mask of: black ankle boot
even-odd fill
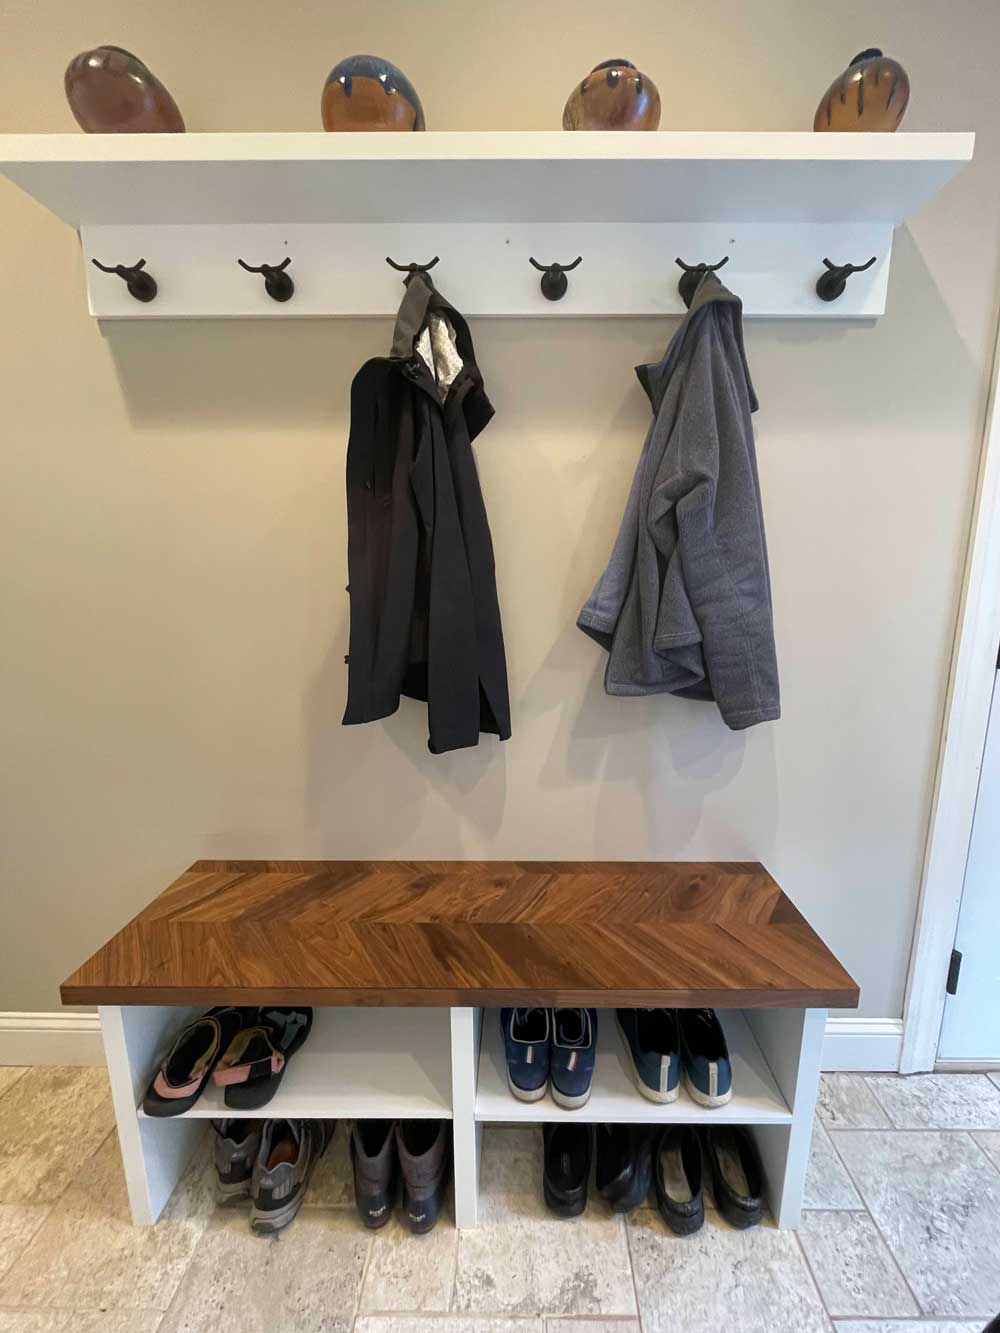
[[[395,1138],[403,1181],[403,1206],[408,1226],[417,1235],[433,1229],[443,1206],[450,1162],[450,1133],[447,1121],[402,1121],[397,1125]]]
[[[394,1122],[386,1120],[355,1121],[351,1137],[351,1155],[357,1212],[368,1229],[379,1229],[389,1221],[397,1197],[398,1175]]]

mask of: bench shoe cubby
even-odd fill
[[[682,1088],[678,1101],[664,1107],[643,1099],[633,1085],[611,1010],[602,1011],[591,1100],[579,1111],[562,1110],[548,1096],[534,1104],[519,1103],[509,1092],[497,1009],[473,1007],[318,1007],[309,1039],[291,1062],[275,1098],[260,1112],[234,1112],[224,1105],[221,1090],[210,1083],[197,1103],[184,1115],[164,1120],[147,1117],[141,1109],[142,1097],[173,1034],[206,1006],[100,1006],[100,1014],[133,1219],[138,1225],[155,1222],[213,1118],[242,1116],[337,1119],[449,1119],[453,1126],[455,1215],[459,1228],[476,1227],[479,1214],[479,1166],[484,1123],[539,1123],[570,1118],[583,1122],[738,1123],[752,1127],[764,1162],[771,1208],[779,1227],[796,1227],[801,1207],[826,1014],[824,1009],[757,1009],[721,1011],[733,1064],[734,1096],[726,1106],[712,1110],[697,1106]]]

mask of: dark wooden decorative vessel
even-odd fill
[[[563,115],[563,128],[567,130],[656,130],[659,125],[661,110],[660,96],[654,83],[627,60],[616,59],[602,62],[574,89],[566,103]]]
[[[872,48],[857,55],[847,69],[833,82],[821,101],[814,117],[814,130],[838,132],[891,132],[897,129],[907,108],[910,92],[909,80],[905,70],[897,61],[884,56],[880,50]]]
[[[185,131],[184,120],[171,94],[146,65],[131,52],[116,46],[105,45],[80,53],[69,63],[64,78],[65,93],[77,123],[88,133],[176,133]]]

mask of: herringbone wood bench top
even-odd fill
[[[482,1005],[506,1004],[761,1007],[855,1007],[859,998],[856,984],[766,871],[757,863],[198,861],[64,983],[60,992],[65,1003],[151,1004]]]

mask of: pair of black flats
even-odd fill
[[[748,1131],[738,1126],[707,1127],[700,1132],[691,1125],[587,1125],[557,1123],[544,1125],[544,1195],[547,1207],[559,1217],[578,1217],[587,1206],[592,1164],[595,1169],[595,1187],[611,1209],[624,1212],[641,1206],[654,1188],[658,1210],[673,1233],[686,1236],[699,1230],[704,1221],[703,1154],[707,1159],[716,1206],[731,1225],[742,1230],[761,1222],[765,1211],[762,1167],[754,1140]]]
[[[350,1146],[357,1212],[366,1228],[377,1229],[385,1225],[392,1215],[401,1186],[403,1215],[411,1232],[421,1235],[433,1229],[443,1208],[451,1160],[450,1128],[446,1122],[437,1120],[390,1121],[386,1120],[363,1120],[354,1123]]]

